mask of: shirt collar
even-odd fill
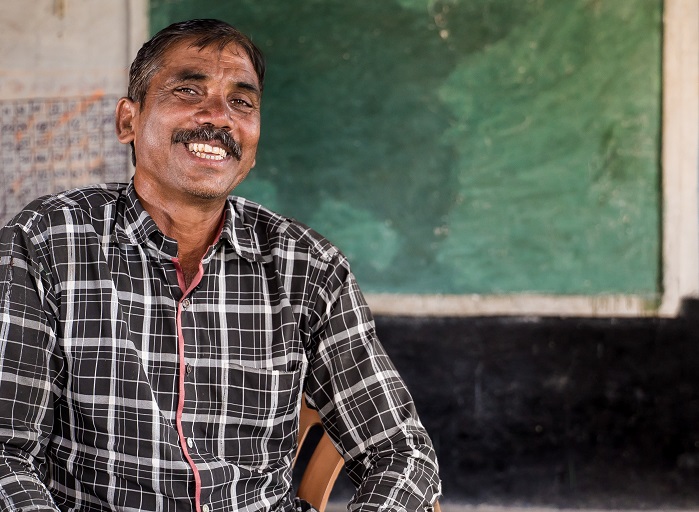
[[[251,219],[247,218],[244,199],[237,197],[229,196],[226,205],[225,219],[223,229],[219,240],[224,241],[231,245],[237,254],[250,261],[262,262],[267,261],[261,250],[259,239],[254,229],[254,223]]]
[[[177,242],[163,234],[139,201],[132,179],[125,188],[118,202],[117,220],[114,234],[118,242],[139,245],[150,245],[174,258],[177,254]],[[229,197],[226,203],[224,223],[219,238],[212,248],[217,249],[222,243],[226,243],[232,247],[239,256],[251,261],[264,261],[258,239],[252,225],[246,221],[243,201],[238,198]],[[209,257],[210,253],[204,257]]]

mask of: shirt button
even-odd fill
[[[210,512],[210,510],[209,506],[205,504],[205,505],[202,506],[202,512]]]
[[[194,444],[193,440],[190,436],[190,438],[187,438],[187,445],[189,448],[193,448]]]
[[[186,372],[188,375],[192,373],[193,369],[192,365],[189,363],[187,363],[186,366]]]
[[[182,302],[182,307],[183,309],[187,309],[190,306],[191,302],[189,298],[185,298]]]

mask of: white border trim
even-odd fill
[[[374,314],[397,316],[425,316],[434,317],[457,316],[563,316],[596,317],[607,316],[626,317],[653,316],[657,314],[657,301],[628,295],[584,296],[560,296],[525,294],[499,295],[416,295],[366,294],[367,301]]]
[[[677,314],[682,298],[697,296],[699,289],[699,211],[697,200],[699,186],[697,175],[699,171],[699,2],[695,0],[664,0],[663,102],[662,154],[663,184],[663,282],[664,292],[659,314],[671,316]]]
[[[367,294],[367,300],[374,314],[416,316],[469,316],[490,315],[626,317],[677,315],[683,298],[699,296],[699,208],[698,204],[699,184],[698,176],[699,170],[699,0],[665,0],[662,85],[663,89],[662,111],[663,115],[661,152],[663,203],[662,257],[663,261],[663,295],[659,305],[655,299],[634,295],[570,296],[526,294],[496,295],[421,295]]]

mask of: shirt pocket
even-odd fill
[[[225,437],[222,447],[226,459],[241,466],[256,470],[263,470],[285,458],[295,447],[298,416],[297,408],[302,370],[290,371],[268,370],[231,364],[228,370],[228,379],[225,421]]]

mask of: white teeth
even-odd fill
[[[193,153],[196,157],[212,160],[223,160],[227,156],[227,152],[223,148],[209,145],[210,144],[198,143],[189,143],[188,146],[189,151]]]

